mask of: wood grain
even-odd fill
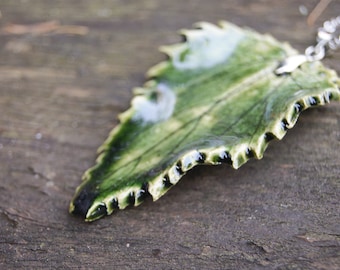
[[[278,39],[287,41],[301,51],[313,42],[317,25],[310,27],[299,10],[302,5],[311,11],[318,1],[272,1],[166,0],[34,1],[20,1],[2,0],[0,7],[0,255],[0,269],[266,269],[340,269],[340,220],[339,205],[340,183],[340,105],[334,104],[302,113],[296,127],[287,134],[283,141],[271,143],[262,161],[253,160],[237,171],[226,166],[197,168],[184,177],[181,182],[157,202],[148,201],[139,207],[125,210],[90,225],[68,214],[68,204],[86,169],[93,165],[97,149],[117,122],[118,114],[128,108],[132,94],[131,88],[143,84],[145,70],[165,58],[157,50],[158,46],[177,42],[181,39],[175,31],[182,28],[190,28],[193,23],[204,20],[214,23],[222,19],[263,32],[269,32]],[[316,22],[320,25],[323,20],[339,15],[340,2],[334,0]],[[323,62],[340,73],[340,53],[336,52]],[[13,25],[34,25],[38,30],[13,34]],[[40,23],[57,21],[59,31],[48,25],[42,30]]]

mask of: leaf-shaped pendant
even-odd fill
[[[130,109],[120,115],[120,122],[100,148],[96,165],[84,174],[83,182],[78,188],[70,206],[70,212],[84,217],[86,221],[93,221],[118,209],[123,209],[129,205],[139,205],[147,195],[151,195],[153,200],[157,200],[189,170],[197,165],[206,164],[214,165],[226,163],[238,168],[251,157],[261,158],[269,141],[275,138],[281,139],[289,128],[293,127],[301,111],[316,105],[323,105],[331,100],[340,100],[339,86],[340,82],[334,71],[328,70],[318,61],[309,62],[303,58],[288,72],[277,72],[279,66],[285,59],[296,59],[297,52],[288,45],[279,42],[270,36],[243,29],[223,21],[219,26],[201,22],[198,29],[182,32],[187,39],[184,43],[161,48],[169,57],[169,60],[156,65],[148,71],[149,80],[143,87],[135,89],[135,94]]]

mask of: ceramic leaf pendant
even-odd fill
[[[84,174],[83,182],[77,189],[70,206],[70,212],[84,217],[86,221],[92,221],[130,205],[139,205],[148,195],[156,200],[169,190],[189,170],[195,166],[203,164],[215,165],[226,163],[237,169],[251,157],[261,159],[270,139],[282,139],[288,129],[293,127],[301,111],[313,106],[326,104],[333,100],[340,100],[339,86],[340,82],[334,71],[327,69],[318,60],[322,52],[332,46],[338,46],[337,40],[326,28],[327,41],[315,47],[308,54],[300,55],[287,44],[279,42],[272,37],[241,28],[223,21],[219,26],[201,22],[196,30],[182,31],[187,40],[183,43],[161,48],[170,58],[148,70],[148,80],[143,87],[135,89],[135,95],[128,110],[120,115],[120,124],[114,128],[108,138],[100,148],[96,165]],[[337,17],[334,24],[338,25],[340,21]]]

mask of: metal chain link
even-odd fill
[[[320,60],[324,58],[328,50],[337,50],[340,46],[340,20],[340,16],[332,19],[324,22],[323,27],[319,28],[317,38],[317,42],[318,42],[315,46],[311,46],[306,49],[305,53],[308,61],[315,61]]]
[[[340,16],[337,17],[324,22],[323,27],[318,29],[317,40],[317,44],[314,46],[310,46],[305,50],[305,54],[290,56],[283,62],[280,65],[275,71],[276,75],[280,75],[293,72],[297,68],[301,65],[306,62],[310,62],[322,60],[326,55],[327,51],[331,50],[335,50],[340,48]]]

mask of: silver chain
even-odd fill
[[[305,54],[309,61],[314,61],[321,60],[326,56],[326,51],[331,50],[335,50],[340,47],[340,37],[339,33],[340,21],[340,16],[335,18],[324,22],[323,27],[319,28],[317,38],[317,42],[318,42],[315,46],[311,46],[306,49]]]
[[[296,55],[289,57],[276,69],[275,74],[280,75],[293,72],[297,68],[301,65],[306,62],[310,62],[322,60],[326,56],[327,51],[331,50],[335,50],[340,48],[340,16],[337,17],[324,22],[323,27],[318,29],[317,40],[317,44],[314,46],[310,46],[305,50],[305,54],[300,55]]]

